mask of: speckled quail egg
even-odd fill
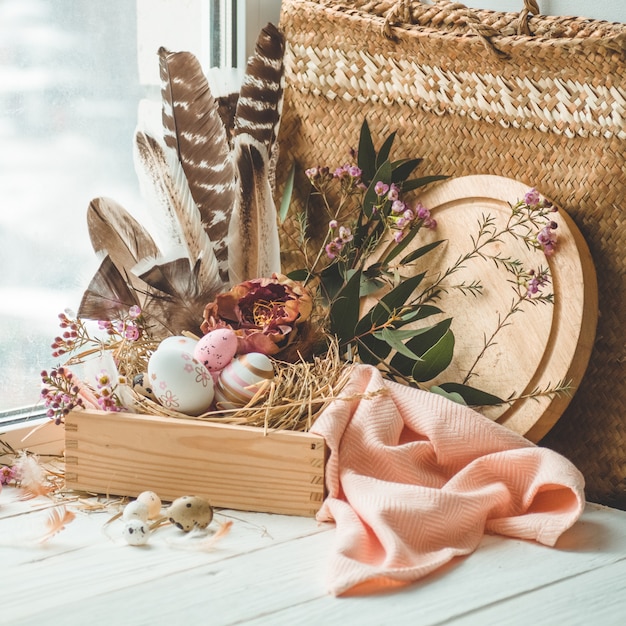
[[[140,519],[134,518],[126,521],[122,530],[122,535],[127,544],[135,546],[145,545],[148,540],[150,532],[146,522]]]
[[[187,495],[174,500],[171,505],[167,508],[165,513],[168,520],[183,531],[188,532],[195,528],[205,529],[213,519],[213,509],[209,502],[199,497],[191,495]]]
[[[146,504],[148,508],[148,519],[154,519],[158,517],[160,513],[162,504],[160,498],[155,492],[151,491],[144,491],[137,496],[137,501]]]
[[[122,518],[125,520],[138,519],[142,521],[147,521],[149,517],[149,508],[147,504],[138,500],[135,500],[128,503],[125,507],[122,514]]]

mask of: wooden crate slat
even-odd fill
[[[155,416],[85,410],[72,412],[66,419],[66,483],[68,488],[106,494],[134,497],[144,490],[154,490],[165,502],[187,494],[205,497],[216,507],[295,515],[314,516],[324,499],[324,469],[326,449],[323,438],[309,433],[285,431],[268,431],[258,428]]]

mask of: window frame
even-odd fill
[[[228,38],[228,30],[234,28],[233,45],[229,46],[229,52],[218,63],[215,58],[211,59],[211,46],[200,44],[200,49],[195,51],[206,72],[209,82],[216,96],[226,95],[238,90],[248,56],[252,53],[260,29],[270,20],[277,24],[281,0],[189,0],[186,7],[200,13],[201,20],[179,20],[177,36],[182,39],[189,37],[197,42],[208,41],[214,24],[211,19],[212,9],[218,5],[222,14],[227,17],[220,26],[222,37]],[[17,449],[24,447],[37,448],[40,453],[53,454],[62,454],[63,428],[56,428],[47,416],[45,408],[41,404],[16,409],[0,410],[0,440]],[[142,13],[142,3],[150,3],[143,6],[144,11],[149,10],[152,23],[165,22],[166,17],[173,9],[180,10],[180,0],[161,0],[157,3],[152,0],[136,0],[138,20]],[[154,46],[138,41],[138,63],[146,62],[154,65]],[[143,78],[140,70],[140,82],[154,88],[159,80]],[[189,32],[190,22],[199,30],[192,36]],[[142,29],[138,23],[138,40],[141,36]],[[213,63],[219,67],[210,67]]]

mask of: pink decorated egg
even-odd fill
[[[234,330],[227,328],[220,328],[211,331],[202,337],[197,343],[194,349],[194,358],[204,365],[207,369],[213,372],[222,370],[231,362],[235,355],[237,348],[237,337]]]
[[[267,382],[272,380],[274,376],[274,371],[271,359],[262,353],[247,353],[237,357],[222,370],[215,388],[215,398],[218,409],[235,409],[245,406],[264,384],[268,388]]]

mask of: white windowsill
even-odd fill
[[[64,451],[64,427],[55,424],[47,417],[29,419],[5,425],[0,424],[0,441],[4,442],[16,451],[24,450],[44,456],[53,456],[62,455]],[[4,462],[2,456],[2,451],[0,448],[0,462]]]

